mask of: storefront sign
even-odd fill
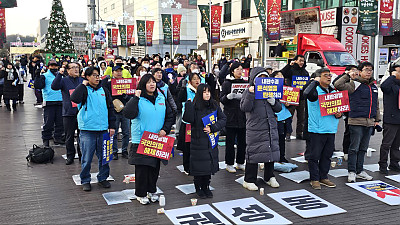
[[[320,106],[321,116],[324,116],[333,115],[337,113],[349,112],[350,111],[350,107],[348,94],[347,90],[345,91],[344,91],[332,93],[321,95],[318,96]]]
[[[144,131],[138,147],[137,152],[139,154],[145,155],[166,160],[169,160],[171,156],[171,153],[173,146],[175,138],[169,137],[170,136],[159,137],[159,135],[155,133],[147,132],[149,131]]]
[[[41,44],[38,42],[10,42],[10,47],[37,47]],[[86,41],[86,38],[83,38],[83,41]]]
[[[360,0],[359,3],[360,4],[359,11],[359,19],[357,29],[357,34],[367,35],[370,36],[374,36],[377,34],[378,26],[378,0]]]
[[[373,60],[371,56],[372,48],[371,46],[372,44],[371,36],[359,35],[358,34],[357,41],[357,60],[361,61],[362,62],[369,61],[367,62],[372,62]]]
[[[291,105],[299,105],[300,91],[300,89],[298,88],[293,87],[283,86],[283,95],[281,100],[280,101],[284,103],[287,103]]]
[[[174,14],[173,17],[173,44],[175,45],[179,45],[180,43],[181,24],[182,15],[180,14]]]
[[[267,40],[279,40],[280,38],[280,23],[281,19],[280,15],[281,7],[281,0],[268,0],[267,11]]]
[[[255,87],[255,99],[266,99],[270,97],[272,98],[281,99],[283,95],[283,85],[284,79],[282,78],[256,78]]]
[[[137,81],[136,78],[128,78],[118,79],[112,78],[111,81],[112,96],[115,96],[124,94],[131,95],[135,94],[136,85]]]
[[[216,123],[217,121],[217,111],[214,111],[214,112],[202,118],[202,119],[204,126],[209,126]],[[219,132],[214,132],[216,133],[210,133],[208,134],[212,149],[213,149],[217,146],[219,137]]]
[[[358,16],[359,12],[358,7],[343,7],[342,12],[342,25],[345,26],[357,26],[358,24]]]
[[[333,8],[335,9],[330,9],[321,11],[320,14],[321,23],[321,27],[336,26],[337,18],[337,8]]]
[[[380,8],[379,27],[379,31],[380,35],[387,36],[392,36],[393,34],[393,10],[394,0],[380,0]]]
[[[342,26],[341,38],[341,42],[347,51],[355,58],[357,58],[357,41],[356,26]]]
[[[221,40],[237,39],[242,38],[247,38],[251,37],[251,23],[241,23],[243,24],[239,24],[230,26],[222,27],[221,29],[220,36]]]

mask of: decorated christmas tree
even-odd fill
[[[46,36],[46,52],[57,53],[73,53],[75,52],[73,43],[72,39],[63,9],[61,2],[61,0],[53,0],[53,4],[49,23],[48,32]]]

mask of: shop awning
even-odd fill
[[[208,43],[204,43],[200,45],[197,50],[201,50],[206,51],[208,48]]]
[[[227,48],[234,47],[238,44],[245,41],[247,39],[236,39],[234,40],[222,41],[218,43],[212,45],[212,49],[223,48]]]

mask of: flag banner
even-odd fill
[[[211,28],[211,33],[212,43],[218,43],[220,42],[220,38],[221,20],[222,6],[212,5],[211,9],[212,13]]]
[[[120,79],[111,79],[111,82],[112,96],[115,96],[124,94],[131,95],[135,94],[135,90],[137,86],[137,79],[135,78],[124,78]]]
[[[250,85],[245,83],[232,83],[231,88],[231,93],[238,94],[243,94],[245,90],[249,88]]]
[[[377,34],[378,26],[378,0],[360,0],[359,3],[359,19],[357,29],[357,34],[362,34],[368,36],[374,36]]]
[[[267,21],[267,40],[279,40],[280,38],[280,24],[281,18],[280,14],[281,6],[281,1],[279,0],[268,0]]]
[[[262,27],[262,29],[266,36],[268,37],[266,21],[266,0],[254,0],[255,5],[257,10],[258,16],[260,20]]]
[[[114,48],[118,47],[118,29],[112,29],[112,47]]]
[[[299,88],[301,91],[303,88],[309,80],[309,77],[307,76],[292,76],[292,87]]]
[[[283,95],[281,100],[280,101],[284,103],[287,103],[291,105],[299,105],[300,91],[300,89],[298,88],[293,87],[283,86]]]
[[[113,47],[112,42],[112,29],[107,29],[107,37],[108,47],[111,48]]]
[[[119,30],[121,42],[121,46],[125,47],[129,46],[127,44],[127,36],[126,25],[119,25]]]
[[[209,126],[207,125],[215,124],[217,121],[217,111],[214,111],[214,112],[202,118],[202,119],[204,126]],[[216,133],[210,133],[208,134],[209,138],[212,148],[213,149],[217,146],[219,137],[219,132],[214,132]]]
[[[153,31],[154,25],[154,21],[146,21],[146,45],[148,46],[152,46]]]
[[[210,16],[210,9],[208,5],[198,5],[200,11],[201,17],[201,27],[204,27],[206,31],[208,41],[210,41],[210,30],[209,26]]]
[[[318,96],[320,106],[321,116],[324,116],[333,115],[337,113],[349,112],[350,110],[350,105],[349,103],[348,90],[344,91],[332,93],[321,95]]]
[[[146,44],[145,23],[146,22],[142,20],[138,20],[136,21],[137,23],[137,29],[138,41],[138,45],[141,46],[145,46]]]
[[[0,3],[0,7],[1,9],[6,8],[10,8],[17,7],[17,0],[1,0]]]
[[[173,17],[173,44],[175,45],[179,45],[180,43],[180,39],[181,23],[182,15],[178,14],[174,14]]]
[[[94,36],[94,33],[91,33],[91,49],[95,49],[96,47],[96,42],[94,38],[95,34]]]
[[[167,45],[171,45],[172,43],[172,30],[171,19],[171,15],[169,14],[161,14],[162,20],[163,29],[164,37],[163,43]]]
[[[102,165],[104,165],[110,162],[113,158],[113,137],[110,137],[110,134],[107,132],[103,134],[103,150]]]
[[[6,43],[6,25],[5,10],[6,9],[2,8],[0,10],[0,48],[3,48],[4,43]]]
[[[134,36],[134,25],[127,25],[127,45],[128,47],[133,45],[135,43]]]
[[[380,7],[379,26],[379,31],[380,35],[385,36],[392,36],[393,34],[393,12],[394,0],[380,0]]]
[[[266,77],[268,78],[256,78],[255,87],[255,99],[266,99],[270,97],[272,98],[281,99],[283,95],[283,85],[284,79],[282,78],[270,78]]]
[[[171,152],[174,144],[175,138],[167,136],[163,137],[159,137],[159,135],[155,133],[147,132],[149,131],[144,131],[137,150],[137,153],[140,154],[149,156],[166,160],[169,160],[171,156]]]

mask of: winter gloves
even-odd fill
[[[231,93],[226,96],[228,100],[229,99],[230,100],[235,99],[240,100],[242,98],[242,94]]]

